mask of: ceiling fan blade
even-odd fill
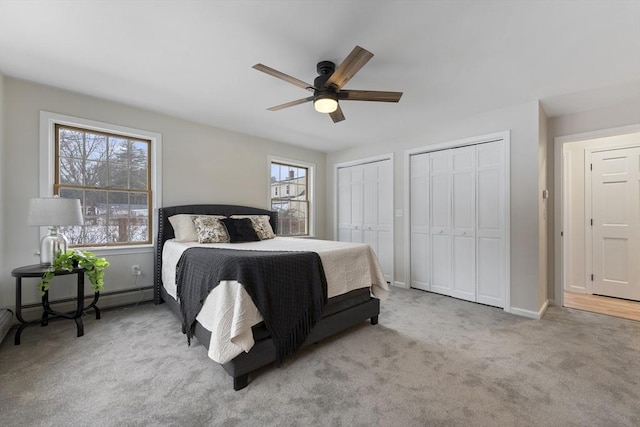
[[[310,97],[300,99],[268,108],[268,110],[273,111],[277,111],[286,108],[305,103],[313,100],[314,96],[310,96]]]
[[[327,81],[325,86],[328,87],[331,85],[335,86],[339,89],[343,87],[374,55],[370,52],[360,46],[356,46],[340,65],[334,71]]]
[[[390,102],[398,102],[403,94],[402,92],[379,91],[359,90],[346,90],[338,92],[338,97],[340,100],[363,101]]]
[[[265,65],[258,63],[260,64],[255,64],[252,68],[265,73],[289,83],[299,87],[310,91],[314,91],[314,87],[310,84],[288,75]]]
[[[334,123],[336,123],[345,120],[345,117],[343,113],[339,104],[338,104],[337,108],[334,112],[330,113],[329,114]]]

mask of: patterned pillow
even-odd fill
[[[227,230],[221,220],[226,217],[202,216],[196,216],[193,220],[197,235],[197,239],[199,243],[228,243],[230,240]]]
[[[269,221],[270,218],[269,215],[233,215],[229,218],[237,219],[244,218],[249,218],[251,221],[254,229],[260,240],[272,239],[276,236],[273,230]]]

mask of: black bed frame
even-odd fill
[[[239,215],[269,215],[272,228],[277,234],[278,216],[277,212],[250,207],[231,205],[198,204],[167,207],[158,209],[158,233],[155,254],[154,285],[154,304],[166,302],[175,314],[180,318],[180,308],[178,303],[166,293],[162,284],[162,250],[165,241],[174,237],[174,231],[168,219],[172,215],[178,214]],[[368,289],[360,291],[354,291],[345,296],[331,298],[325,309],[324,316],[314,327],[302,346],[306,346],[338,333],[368,319],[374,325],[378,323],[380,304],[378,299],[370,297]],[[247,386],[249,382],[249,375],[258,369],[276,361],[276,349],[273,341],[262,324],[253,328],[255,344],[248,353],[242,353],[229,362],[222,365],[227,372],[233,377],[234,389],[239,390]],[[195,337],[208,349],[210,340],[210,332],[196,322]]]

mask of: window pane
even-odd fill
[[[107,210],[107,191],[87,190],[85,193],[85,198],[83,206],[84,216],[84,232],[85,236],[82,244],[102,243],[101,244],[107,243],[107,228],[106,230],[108,208]]]
[[[62,157],[74,158],[79,159],[83,159],[84,155],[84,132],[63,128],[59,128],[58,137],[58,145],[59,155]]]
[[[131,141],[130,164],[129,170],[130,172],[130,180],[128,189],[146,189],[148,186],[148,165],[149,143],[142,141]]]
[[[85,155],[87,159],[96,160],[100,160],[105,161],[107,158],[107,136],[99,134],[85,133]]]
[[[82,159],[80,159],[61,157],[59,164],[59,180],[60,184],[75,185],[83,185],[83,163]]]
[[[146,194],[136,193],[130,193],[131,209],[130,214],[130,218],[129,241],[134,242],[143,242],[147,240],[147,232],[149,225],[149,202]]]

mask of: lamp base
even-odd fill
[[[58,255],[67,251],[68,241],[65,235],[58,232],[57,226],[50,228],[50,233],[42,238],[40,248],[40,265],[45,266],[51,266]]]

